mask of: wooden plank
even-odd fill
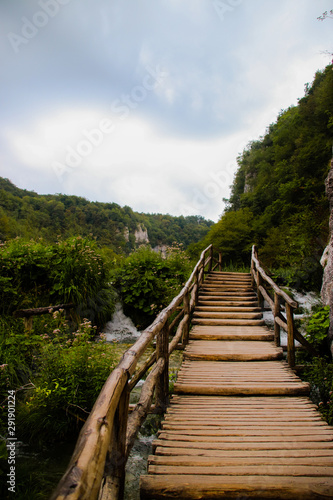
[[[294,458],[301,459],[305,457],[311,459],[313,463],[317,463],[317,458],[324,457],[331,459],[333,455],[332,448],[310,449],[291,449],[287,450],[279,449],[260,449],[254,450],[244,449],[240,450],[228,449],[208,449],[182,448],[162,446],[157,446],[154,457],[188,457],[186,458],[194,457],[201,459],[204,457],[213,457],[228,460],[260,459],[268,460],[272,458],[285,460]]]
[[[240,313],[231,311],[229,312],[219,312],[207,311],[209,312],[201,311],[196,311],[193,315],[194,318],[199,318],[222,319],[244,319],[242,320],[248,319],[252,320],[253,319],[262,319],[262,312],[242,312]]]
[[[175,384],[174,389],[178,394],[200,394],[233,395],[237,394],[242,396],[253,395],[279,395],[283,394],[286,395],[309,394],[310,390],[308,384],[300,385],[293,387],[271,387],[259,386],[245,387],[240,385],[232,387],[224,386],[226,387],[221,386],[213,387],[208,385],[204,386],[185,384]]]
[[[189,405],[201,406],[208,405],[212,406],[212,410],[217,405],[222,405],[228,407],[237,407],[242,406],[246,407],[249,405],[263,405],[269,407],[281,406],[284,407],[290,407],[296,405],[299,407],[310,408],[318,408],[310,400],[308,397],[297,397],[287,399],[283,397],[278,398],[260,397],[250,397],[245,399],[241,397],[227,397],[219,396],[221,397],[203,396],[182,396],[175,394],[172,397],[170,408],[177,408],[186,407]]]
[[[192,430],[195,435],[198,431],[201,433],[214,433],[210,435],[215,435],[215,433],[226,435],[261,435],[263,432],[263,426],[258,424],[246,425],[246,423],[242,424],[226,425],[218,423],[201,424],[197,423],[183,421],[175,422],[173,419],[170,423],[166,421],[162,422],[162,430],[183,431],[187,433]],[[266,434],[270,434],[273,433],[281,435],[301,435],[320,432],[327,432],[333,437],[333,431],[324,425],[315,426],[308,422],[300,426],[298,422],[291,425],[283,425],[283,427],[276,422],[272,422],[265,426]]]
[[[153,447],[161,446],[165,447],[193,449],[200,450],[274,450],[284,450],[284,451],[297,449],[302,450],[311,449],[315,450],[320,449],[329,449],[333,452],[333,441],[290,441],[270,442],[270,443],[258,441],[251,441],[247,442],[243,441],[239,442],[234,440],[230,442],[217,442],[214,438],[214,441],[202,441],[178,440],[178,435],[176,439],[163,439],[159,438],[153,441]]]
[[[167,498],[178,498],[184,500],[200,499],[208,498],[212,500],[246,498],[281,500],[311,500],[333,498],[333,477],[317,478],[310,477],[305,480],[301,477],[251,476],[220,476],[188,475],[184,481],[184,476],[175,474],[165,476],[161,475],[141,476],[140,483],[141,498],[159,500]]]
[[[150,455],[148,459],[149,465],[168,465],[185,467],[192,466],[197,466],[206,467],[217,466],[221,467],[228,466],[256,466],[260,465],[287,466],[296,466],[308,465],[313,466],[314,462],[314,456],[304,456],[292,457],[288,456],[272,457],[263,456],[235,457],[202,456],[190,455],[169,456]],[[315,462],[316,466],[333,466],[333,455],[329,456],[317,456]]]
[[[208,319],[195,318],[192,320],[192,324],[201,325],[223,326],[228,325],[237,325],[241,326],[246,325],[260,326],[264,325],[264,320],[252,320],[230,319]]]
[[[172,425],[164,424],[160,436],[165,432],[170,432],[173,434],[178,434],[184,436],[219,436],[223,437],[234,436],[256,436],[269,438],[273,436],[283,437],[290,436],[290,437],[307,436],[311,435],[312,438],[319,436],[322,437],[327,437],[333,440],[333,432],[327,428],[321,427],[308,427],[302,426],[287,428],[283,428],[267,426],[265,429],[257,427],[245,427],[227,428],[223,426],[198,426],[192,425],[191,427],[184,425]]]
[[[199,443],[200,442],[209,442],[213,439],[216,444],[225,443],[231,443],[235,445],[239,442],[241,444],[256,442],[256,444],[265,443],[268,445],[275,443],[279,443],[284,446],[285,442],[282,438],[284,437],[282,433],[279,435],[273,433],[269,434],[255,435],[255,437],[250,435],[239,436],[239,441],[236,436],[219,434],[212,432],[203,435],[193,433],[195,432],[186,434],[185,430],[181,432],[173,431],[162,431],[159,433],[158,438],[162,440],[168,440],[175,441],[175,440]],[[324,442],[332,442],[332,433],[318,432],[316,434],[296,436],[292,437],[288,436],[289,443],[296,442],[317,442],[315,443]]]
[[[185,475],[183,474],[194,475],[198,474],[202,475],[235,476],[286,476],[293,477],[306,476],[317,477],[333,477],[333,467],[327,466],[318,466],[314,465],[310,466],[305,465],[301,466],[293,465],[295,466],[267,465],[269,466],[261,465],[260,467],[247,465],[242,467],[238,466],[213,466],[209,467],[197,466],[176,466],[150,465],[147,470],[151,474],[165,474],[172,475],[176,474]]]

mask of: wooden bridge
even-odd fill
[[[295,375],[295,337],[306,349],[313,350],[294,326],[293,311],[297,304],[273,283],[261,267],[254,247],[250,274],[226,273],[214,270],[213,248],[209,247],[203,254],[184,290],[124,356],[117,376],[110,376],[82,432],[70,465],[52,499],[117,499],[123,496],[124,465],[138,430],[149,409],[158,412],[166,410],[161,430],[153,444],[153,452],[148,461],[148,474],[140,478],[140,494],[142,499],[243,499],[248,498],[297,500],[333,499],[333,429],[325,423],[309,398],[309,386]],[[174,393],[168,405],[168,356],[180,341],[184,351],[183,361],[174,388]],[[156,362],[142,389],[140,402],[128,417],[128,393],[148,369]],[[137,360],[147,340],[151,341],[158,329],[156,351],[141,368],[134,373],[133,360]],[[267,329],[262,318],[263,298],[269,304],[274,315],[274,333]],[[280,344],[280,327],[288,333],[287,362]],[[169,331],[180,320],[176,334],[168,346]],[[179,309],[179,303],[183,304],[176,318],[168,321],[172,312]],[[215,268],[222,268],[220,258]],[[155,388],[155,405],[151,405]],[[190,317],[193,327],[189,332]]]

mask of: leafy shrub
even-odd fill
[[[21,439],[43,443],[65,438],[79,429],[89,413],[105,381],[117,362],[119,357],[115,353],[113,345],[107,344],[103,341],[91,342],[91,330],[97,329],[86,318],[79,326],[77,331],[68,334],[65,322],[63,332],[61,327],[53,332],[54,336],[44,333],[43,338],[43,343],[40,353],[38,373],[33,379],[34,387],[19,408],[17,419],[17,425]]]
[[[80,237],[75,237],[64,241],[60,241],[53,245],[47,245],[42,240],[26,242],[18,238],[7,243],[0,251],[0,267],[1,271],[0,284],[0,295],[1,301],[0,310],[1,314],[10,314],[16,309],[32,307],[47,306],[51,304],[73,302],[77,307],[76,313],[81,317],[87,317],[99,326],[111,317],[115,302],[115,294],[109,283],[109,269],[104,260],[98,253],[95,241]]]
[[[155,252],[148,247],[142,247],[125,259],[120,267],[116,271],[114,275],[114,282],[123,303],[124,311],[140,328],[144,327],[148,325],[162,308],[166,307],[173,298],[181,289],[188,277],[191,270],[191,265],[188,256],[178,247],[172,247],[168,250],[165,258]]]
[[[310,291],[319,291],[321,287],[323,271],[319,261],[315,259],[310,258],[285,267],[286,268],[278,268],[272,269],[271,274],[274,281],[281,286],[293,287],[299,290]]]
[[[314,345],[315,348],[324,355],[329,354],[328,343],[327,336],[330,323],[329,316],[330,306],[321,306],[315,308],[313,313],[309,317],[305,317],[303,321],[303,327],[306,333],[306,337],[309,342]]]
[[[324,419],[331,425],[333,425],[333,364],[321,358],[316,358],[312,360],[312,364],[307,368],[304,374],[304,378],[309,381],[312,387],[311,392],[311,398],[318,406],[318,408]]]
[[[43,300],[51,286],[50,277],[50,269],[52,261],[52,253],[48,247],[39,242],[34,241],[26,242],[18,238],[6,243],[1,249],[0,254],[0,267],[1,271],[0,288],[0,295],[2,299],[0,309],[1,314],[11,314],[13,310],[20,308],[30,307]]]

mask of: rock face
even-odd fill
[[[330,325],[328,338],[330,343],[330,349],[333,356],[333,158],[331,162],[331,167],[325,182],[327,196],[329,201],[330,211],[329,227],[330,239],[321,259],[321,263],[324,269],[321,296],[323,303],[330,306]]]
[[[123,232],[126,243],[127,242],[129,241],[129,237],[130,233],[128,228],[126,227],[125,226],[124,233]]]
[[[139,224],[138,225],[136,230],[134,233],[135,238],[135,242],[139,244],[147,244],[149,243],[148,232],[146,228],[143,225]]]
[[[155,252],[161,254],[162,258],[166,258],[168,245],[158,245],[153,248],[154,253]]]

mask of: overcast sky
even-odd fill
[[[136,211],[185,215],[199,214],[216,221],[224,210],[223,197],[228,197],[236,166],[236,159],[250,140],[258,139],[282,109],[286,109],[304,95],[304,84],[312,81],[316,71],[325,67],[332,60],[324,51],[333,51],[333,20],[318,21],[316,17],[333,8],[332,0],[0,0],[0,41],[0,176],[8,178],[19,187],[43,194],[60,193],[79,195],[93,201],[114,202],[132,207]]]

